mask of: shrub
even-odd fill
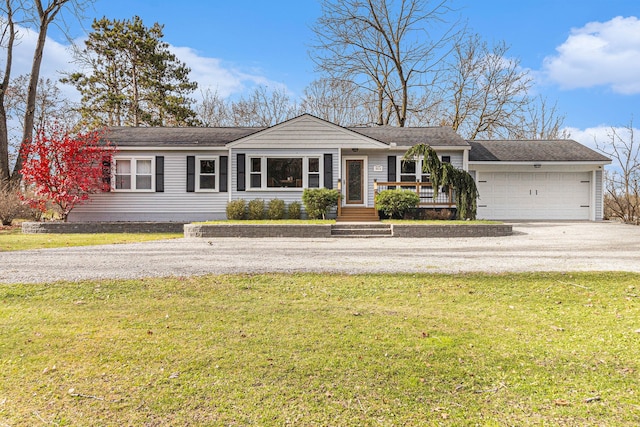
[[[315,189],[305,189],[303,192],[302,198],[307,214],[310,219],[317,219],[321,218],[324,219],[330,208],[337,206],[338,201],[340,197],[340,193],[336,190],[323,188],[319,188]]]
[[[301,217],[301,204],[298,202],[293,202],[289,204],[288,209],[288,218],[291,219],[300,219]]]
[[[264,200],[260,199],[254,199],[249,201],[248,205],[247,214],[247,218],[250,220],[262,220],[265,216],[265,204]]]
[[[273,199],[269,201],[267,209],[267,218],[271,220],[279,220],[285,218],[285,201],[278,199]]]
[[[227,219],[232,220],[240,220],[245,219],[246,215],[246,202],[242,199],[237,199],[239,200],[234,200],[227,203],[226,210]]]
[[[12,221],[17,218],[21,218],[32,217],[29,207],[22,202],[19,191],[13,189],[8,185],[0,184],[0,225],[11,225]]]
[[[419,203],[419,197],[415,192],[408,190],[383,190],[375,196],[375,201],[377,208],[391,218],[402,219],[406,211],[417,206]]]
[[[450,220],[454,217],[454,213],[448,209],[428,209],[425,213],[425,219],[430,220]]]

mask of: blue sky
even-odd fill
[[[608,127],[626,125],[640,110],[640,0],[452,0],[470,29],[489,42],[505,41],[510,47],[510,56],[519,58],[523,67],[529,70],[536,80],[535,91],[558,104],[559,110],[566,114],[565,123],[574,139],[587,144],[596,136],[601,139]],[[295,96],[300,95],[307,84],[316,78],[308,51],[313,38],[310,28],[320,14],[320,8],[315,0],[187,0],[180,2],[173,0],[97,0],[87,13],[84,29],[89,29],[92,18],[104,16],[121,19],[139,15],[148,27],[155,22],[164,23],[165,38],[181,59],[192,68],[191,78],[199,82],[201,88],[209,87],[231,96],[246,93],[257,84],[284,87]],[[73,70],[65,39],[56,31],[52,31],[45,56],[44,74],[55,75],[55,70]],[[80,41],[84,35],[82,27],[74,24],[71,29],[72,35]],[[29,63],[28,54],[23,61]]]

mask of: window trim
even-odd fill
[[[430,182],[428,179],[428,175],[422,174],[422,165],[424,158],[421,156],[412,160],[416,165],[416,171],[414,175],[417,180],[413,182]],[[403,161],[405,161],[403,157],[399,156],[397,157],[396,172],[396,182],[401,182],[402,175],[412,175],[408,174],[402,173],[402,165]],[[448,163],[451,163],[451,156],[449,155],[441,156],[443,155],[437,155],[442,163],[445,156],[449,159]],[[425,176],[428,180],[424,180]]]
[[[111,189],[115,192],[155,192],[155,180],[156,172],[155,170],[156,164],[155,156],[114,156],[112,163],[112,182]],[[124,160],[125,161],[130,161],[131,169],[130,173],[131,179],[131,188],[123,189],[117,188],[116,175],[117,163]],[[151,161],[150,171],[150,176],[151,184],[150,188],[138,189],[137,186],[137,173],[138,161]]]
[[[195,192],[207,192],[211,193],[215,192],[219,192],[220,169],[220,165],[219,156],[196,156],[195,161]],[[201,166],[201,160],[213,160],[215,169],[214,176],[214,189],[204,188],[200,188]]]
[[[286,155],[252,155],[246,154],[245,164],[247,172],[245,177],[246,191],[273,191],[300,192],[309,187],[309,159],[318,159],[318,172],[311,173],[318,176],[319,186],[314,188],[324,188],[324,168],[323,155],[319,154],[298,156]],[[268,187],[267,178],[267,172],[268,159],[302,159],[302,187]],[[258,172],[252,172],[252,159],[260,159],[261,171],[259,172],[261,183],[261,187],[255,187],[251,186],[251,175],[258,175]]]

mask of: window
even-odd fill
[[[320,158],[308,158],[308,188],[320,188]]]
[[[262,185],[262,158],[251,158],[250,177],[250,188],[260,188]]]
[[[216,167],[216,158],[197,158],[197,185],[198,183],[197,191],[214,191],[217,189],[216,180],[217,182]]]
[[[401,160],[400,177],[400,182],[416,182],[416,161]]]
[[[153,191],[153,158],[116,158],[114,170],[114,189],[125,191]]]
[[[272,157],[253,157],[249,159],[249,187],[252,189],[269,189],[273,188],[286,189],[318,188],[322,185],[321,174],[321,163],[319,157],[298,158]]]

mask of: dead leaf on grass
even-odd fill
[[[555,405],[558,406],[570,406],[570,402],[564,399],[556,399],[554,402]]]

